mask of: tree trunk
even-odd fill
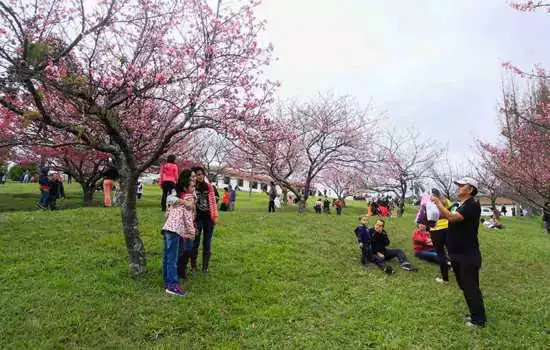
[[[304,213],[306,211],[307,205],[307,200],[309,197],[309,191],[311,180],[306,180],[304,191],[303,193],[304,193],[299,203],[298,209],[300,213]]]
[[[288,189],[284,188],[282,189],[283,199],[283,206],[285,206],[286,208],[288,201]]]
[[[124,237],[128,253],[130,275],[134,278],[138,278],[146,272],[146,260],[144,244],[140,237],[136,205],[137,188],[136,187],[138,175],[137,171],[128,173],[128,169],[122,169],[121,174],[121,214]]]
[[[490,198],[491,204],[491,208],[493,212],[497,211],[496,204],[497,196],[495,194],[491,194]]]
[[[83,191],[83,200],[84,204],[88,205],[92,203],[95,191],[95,184],[91,185],[85,182],[81,182],[81,186]]]

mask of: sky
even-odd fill
[[[522,68],[529,69],[535,64],[550,63],[550,49],[544,42],[546,30],[550,28],[550,14],[518,12],[510,8],[506,0],[264,0],[257,13],[258,17],[268,20],[266,32],[262,34],[262,41],[273,43],[278,60],[266,71],[269,78],[281,81],[282,85],[277,95],[282,98],[309,99],[319,92],[331,92],[353,96],[361,105],[374,105],[373,115],[384,114],[387,119],[383,124],[405,128],[413,126],[423,134],[450,148],[451,159],[462,162],[472,157],[474,138],[495,142],[498,137],[497,103],[501,89],[502,63],[509,61]]]

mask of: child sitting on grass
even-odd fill
[[[372,235],[368,227],[368,215],[364,215],[359,217],[360,223],[354,231],[359,247],[361,251],[361,259],[360,261],[362,265],[367,266],[370,261],[372,261],[371,248],[371,239]]]
[[[388,248],[390,241],[387,234],[384,230],[385,222],[381,219],[377,219],[376,223],[373,230],[370,230],[371,234],[371,245],[373,262],[387,274],[393,274],[394,272],[392,267],[385,264],[385,262],[397,257],[402,269],[408,271],[413,271],[416,269],[408,262],[404,252],[400,249],[390,249]]]

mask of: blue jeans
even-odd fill
[[[180,256],[184,254],[185,253],[191,253],[193,246],[194,240],[190,239],[184,239],[184,238],[180,236],[179,247],[179,254]]]
[[[179,255],[179,242],[180,236],[174,232],[168,231],[163,231],[164,237],[164,246],[163,269],[163,277],[165,286],[173,286],[179,283],[177,267]]]
[[[44,206],[46,206],[48,204],[49,196],[49,191],[47,191],[41,190],[40,200],[39,203]]]
[[[417,252],[416,251],[415,256],[420,259],[432,262],[437,263],[439,264],[439,260],[437,252],[434,250],[422,250],[424,251]]]

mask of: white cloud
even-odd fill
[[[275,47],[275,55],[280,59],[267,71],[271,78],[280,80],[283,84],[279,93],[282,97],[307,98],[319,91],[333,91],[352,95],[366,104],[371,100],[381,109],[387,109],[389,117],[397,123],[412,122],[423,132],[443,143],[450,142],[452,152],[468,152],[474,136],[495,141],[497,134],[496,102],[499,97],[501,72],[500,64],[504,61],[511,61],[527,68],[536,63],[550,61],[550,53],[541,39],[550,22],[550,15],[539,13],[519,13],[508,7],[506,0],[420,0],[416,1],[356,0],[327,1],[301,0],[265,0],[257,15],[268,20],[268,29],[262,39],[272,42]]]

